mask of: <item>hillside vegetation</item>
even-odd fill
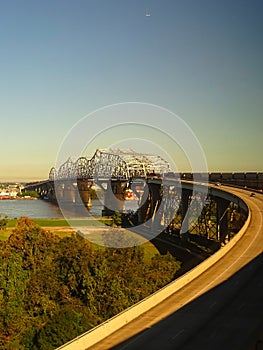
[[[160,288],[172,280],[181,264],[170,255],[156,255],[150,261],[144,257],[144,251],[141,245],[123,249],[107,248],[99,249],[77,234],[64,238],[60,238],[48,231],[44,230],[28,218],[21,218],[12,233],[6,241],[0,241],[0,349],[11,349],[46,350],[53,349],[84,332],[128,307]],[[120,235],[119,239],[123,239],[121,231],[110,234]]]

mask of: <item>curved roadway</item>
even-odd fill
[[[199,349],[221,349],[228,350],[239,349],[263,349],[263,259],[262,255],[263,241],[263,194],[258,194],[254,197],[250,197],[248,191],[221,186],[222,189],[235,194],[245,200],[251,212],[251,221],[244,235],[230,251],[214,265],[190,283],[156,306],[99,343],[89,348],[93,350],[120,349],[148,349],[152,350],[167,349],[178,349],[182,350]]]

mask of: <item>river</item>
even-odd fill
[[[36,218],[64,218],[58,206],[48,201],[44,200],[0,200],[0,214],[4,214],[11,218],[19,218],[25,216],[33,219]],[[101,216],[103,205],[99,200],[92,201],[92,206],[90,210],[90,215]],[[126,210],[136,210],[137,206],[137,201],[125,201]]]

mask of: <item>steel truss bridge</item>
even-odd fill
[[[110,150],[102,149],[97,149],[94,155],[90,159],[86,157],[80,157],[74,162],[70,158],[57,169],[53,168],[50,170],[49,177],[49,181],[59,180],[82,179],[103,179],[107,178],[119,180],[128,180],[132,178],[146,178],[152,174],[161,174],[169,172],[169,163],[158,155],[138,153],[133,150],[109,149]]]
[[[111,215],[116,211],[123,212],[124,206],[126,189],[132,189],[139,201],[139,209],[130,221],[133,226],[145,223],[151,223],[150,230],[163,228],[169,233],[177,233],[181,235],[189,232],[224,243],[226,239],[230,240],[233,235],[239,230],[246,218],[245,208],[239,200],[226,194],[218,189],[211,190],[203,186],[195,186],[190,182],[194,179],[207,182],[211,176],[217,181],[222,179],[222,174],[216,173],[212,174],[192,174],[188,173],[178,174],[171,172],[168,162],[158,155],[138,153],[132,150],[110,149],[97,149],[92,158],[80,157],[74,161],[70,158],[58,168],[51,168],[49,175],[49,179],[38,183],[28,184],[24,190],[36,190],[41,197],[57,202],[59,206],[76,207],[82,204],[89,208],[92,204],[91,197],[91,189],[94,184],[100,186],[104,194],[104,206],[103,215]]]

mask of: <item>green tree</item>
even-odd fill
[[[153,257],[147,273],[147,277],[146,278],[150,286],[151,284],[151,289],[154,291],[164,286],[175,278],[176,271],[177,272],[180,268],[180,262],[178,261],[168,252],[166,255],[157,255]]]
[[[23,268],[23,264],[21,256],[18,252],[11,251],[6,247],[4,254],[1,254],[0,286],[0,338],[3,344],[10,344],[15,341],[18,336],[21,332],[25,331],[27,323],[27,315],[24,309],[23,300],[25,286],[28,274]]]
[[[17,349],[29,350],[43,349],[48,350],[59,346],[140,300],[172,280],[179,266],[178,262],[170,255],[154,257],[150,263],[145,261],[143,248],[137,245],[134,235],[128,235],[117,229],[105,233],[104,238],[110,247],[106,248],[96,248],[87,240],[77,234],[61,239],[42,229],[31,220],[27,218],[21,218],[7,241],[0,241],[0,348],[4,350]],[[128,248],[118,248],[117,243]]]
[[[32,190],[33,191],[26,191],[18,193],[18,197],[24,198],[22,197],[28,197],[26,196],[33,198],[38,198],[40,197],[38,193],[37,192]]]
[[[5,214],[0,214],[0,230],[2,230],[6,229],[6,228],[8,221],[8,216]]]
[[[42,228],[35,224],[32,220],[25,217],[19,219],[16,227],[13,231],[11,235],[9,236],[8,243],[11,249],[19,252],[23,259],[23,267],[35,271],[40,264],[47,259],[52,257],[55,249],[55,245],[58,240],[58,238],[48,231],[43,230]]]
[[[113,218],[112,225],[116,227],[118,227],[122,225],[122,214],[120,212],[116,211],[113,216]]]
[[[64,308],[56,313],[40,330],[33,335],[34,345],[26,343],[26,337],[25,342],[28,348],[34,350],[52,350],[57,347],[76,337],[85,331],[89,324],[85,324],[85,319],[82,313],[77,313],[74,309],[68,308]]]

